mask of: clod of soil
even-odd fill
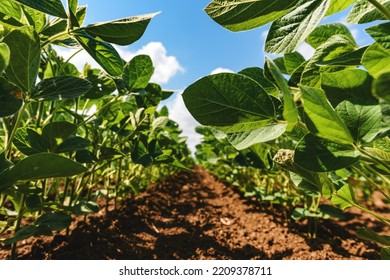
[[[18,248],[19,259],[70,259],[74,260],[87,259],[194,259],[198,260],[209,259],[297,259],[301,260],[312,259],[320,260],[331,259],[379,259],[379,249],[375,244],[358,239],[353,233],[362,225],[390,235],[390,230],[370,217],[357,210],[348,211],[346,221],[325,220],[320,222],[317,240],[306,237],[306,224],[292,221],[276,208],[270,208],[242,197],[232,188],[218,181],[206,171],[198,167],[193,173],[183,172],[170,177],[163,182],[150,187],[149,190],[132,201],[124,201],[119,210],[107,213],[102,212],[88,217],[85,223],[82,217],[77,218],[73,224],[68,238],[62,233],[53,237],[31,238],[21,243]],[[0,244],[0,259],[6,259],[9,249]],[[389,207],[385,205],[381,211],[386,215],[390,214]]]

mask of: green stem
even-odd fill
[[[63,36],[68,34],[68,31],[64,31],[62,32],[61,32],[50,37],[45,41],[41,44],[41,48],[42,48],[51,43],[56,39],[57,39]]]
[[[355,207],[373,216],[388,226],[390,226],[390,220],[360,205],[336,193],[336,194],[333,195],[336,196],[350,204]]]
[[[390,11],[380,3],[378,1],[374,0],[368,0],[371,4],[375,6],[389,21],[390,19]]]
[[[386,199],[390,201],[390,196],[376,183],[370,178],[366,175],[366,173],[361,171],[360,169],[355,166],[352,166],[352,169],[356,171],[359,175],[363,176],[373,187],[383,194],[386,198]],[[376,174],[375,170],[372,169],[368,166],[364,166],[368,171],[374,173],[372,174]]]
[[[363,148],[357,147],[358,151],[365,155],[366,156],[370,159],[375,163],[384,167],[390,172],[390,166],[386,164],[383,160],[381,160],[374,156],[370,153],[368,152]]]
[[[23,116],[24,112],[25,111],[28,104],[28,102],[24,102],[21,108],[18,113],[17,118],[15,122],[10,135],[8,139],[7,140],[7,144],[5,149],[6,157],[7,158],[9,158],[11,154],[12,149],[12,145],[13,139],[19,126]]]
[[[20,205],[20,209],[18,217],[16,221],[15,228],[14,232],[16,233],[20,228],[21,226],[21,222],[23,217],[25,200],[26,199],[26,195],[22,193],[22,195]],[[17,242],[16,242],[12,244],[11,249],[11,257],[10,255],[11,260],[14,260],[16,257]]]

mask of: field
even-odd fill
[[[82,217],[72,223],[69,237],[63,231],[51,237],[27,239],[20,245],[18,255],[20,259],[90,259],[94,260],[115,259],[147,259],[151,260],[182,259],[204,260],[219,259],[297,259],[301,260],[380,259],[378,248],[374,243],[361,240],[355,236],[355,231],[362,226],[367,226],[388,235],[390,230],[358,210],[347,211],[346,220],[325,220],[319,226],[318,237],[314,239],[308,238],[306,232],[307,224],[294,222],[282,212],[280,206],[271,208],[256,201],[245,198],[231,187],[218,180],[202,168],[197,167],[193,172],[181,172],[167,178],[163,182],[150,186],[147,191],[134,200],[125,200],[117,211],[113,211],[107,214],[103,211],[88,217],[86,221]],[[376,210],[390,216],[390,207],[380,203]],[[7,257],[8,249],[1,246],[0,259]]]
[[[151,80],[156,68],[150,56],[140,53],[125,62],[115,46],[128,46],[142,37],[149,24],[158,14],[143,15],[84,25],[87,6],[79,6],[78,0],[2,0],[0,13],[0,259],[384,259],[390,259],[390,4],[387,0],[314,0],[306,1],[252,0],[213,0],[204,8],[208,16],[224,28],[234,32],[249,30],[270,23],[264,50],[274,58],[266,56],[264,65],[249,67],[235,73],[226,72],[204,76],[186,87],[181,96],[188,111],[200,124],[195,130],[202,138],[195,151],[190,151],[178,123],[172,120],[167,106],[162,106],[162,101],[169,102],[174,91],[165,89]],[[56,52],[57,46],[73,49],[74,55],[83,50],[97,63],[97,67],[86,64],[80,69]],[[370,45],[358,46],[349,24],[368,24],[364,31],[373,39]],[[346,9],[350,9],[345,23],[320,21]],[[297,51],[304,41],[315,51],[309,59]]]

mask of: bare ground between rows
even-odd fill
[[[379,259],[379,249],[375,244],[363,241],[354,236],[354,232],[363,225],[380,232],[390,234],[390,228],[385,228],[369,216],[356,210],[348,211],[344,221],[326,220],[320,222],[317,240],[306,237],[306,227],[304,223],[297,223],[285,218],[283,212],[276,208],[270,208],[244,198],[230,187],[217,180],[206,171],[197,166],[194,173],[180,173],[168,178],[163,182],[150,187],[149,190],[132,201],[125,201],[119,210],[107,214],[102,211],[87,218],[86,223],[81,216],[73,222],[68,238],[63,233],[50,237],[30,238],[18,246],[18,255],[20,259],[69,259],[73,260],[92,259],[219,259],[314,259],[318,260],[331,259]],[[10,249],[0,244],[0,259],[6,259]],[[390,210],[388,206],[382,205],[380,209],[383,215],[389,216]]]

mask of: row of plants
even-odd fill
[[[160,102],[171,96],[174,92],[164,90],[157,84],[149,82],[155,69],[148,55],[138,55],[127,62],[122,59],[112,44],[125,46],[131,44],[141,37],[155,14],[137,16],[83,26],[87,8],[79,5],[77,0],[68,0],[66,9],[60,0],[2,0],[0,7],[0,121],[1,125],[0,134],[0,241],[11,248],[10,258],[16,258],[17,242],[32,236],[49,235],[69,227],[74,216],[95,213],[103,206],[97,203],[99,199],[104,202],[107,209],[111,201],[115,209],[119,200],[141,192],[152,181],[163,177],[179,169],[185,169],[193,164],[189,151],[177,123],[170,119],[167,107],[159,107]],[[84,49],[102,68],[94,70],[88,63],[81,72],[69,61],[57,55],[56,46],[74,48],[75,54]]]
[[[252,178],[261,178],[260,174],[277,176],[276,192],[283,194],[271,197],[279,201],[281,196],[287,197],[287,205],[295,208],[292,214],[294,219],[307,218],[314,223],[310,234],[315,235],[316,219],[340,214],[330,203],[342,210],[353,206],[372,215],[386,226],[390,226],[390,220],[369,208],[366,200],[373,191],[381,193],[386,203],[390,203],[390,140],[389,136],[390,68],[390,2],[386,0],[351,0],[345,1],[331,0],[289,1],[267,0],[214,0],[204,9],[215,22],[232,31],[244,31],[271,23],[265,45],[265,52],[281,55],[274,59],[266,57],[264,67],[247,68],[237,73],[222,73],[201,78],[188,87],[183,94],[185,105],[196,120],[207,128],[201,128],[205,141],[199,146],[198,157],[205,162],[236,160],[228,172],[218,165],[219,172],[242,174],[243,165],[260,170]],[[351,24],[373,23],[365,31],[375,40],[370,46],[358,46],[348,26],[339,23],[320,24],[322,19],[347,9],[351,8],[346,21]],[[356,232],[359,237],[382,244],[381,255],[382,259],[390,259],[390,236],[382,235],[367,228],[361,228]],[[313,56],[306,60],[297,50],[304,41],[316,50]],[[254,188],[259,199],[267,199],[265,180]],[[359,193],[367,194],[363,198]],[[328,203],[321,205],[325,199]]]

